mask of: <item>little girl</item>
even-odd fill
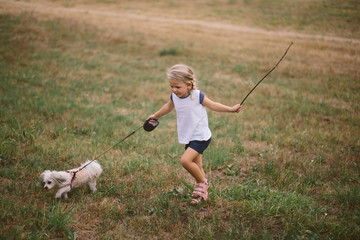
[[[211,132],[208,126],[208,119],[205,107],[211,110],[219,112],[239,112],[242,107],[239,103],[231,107],[211,100],[202,92],[196,88],[196,78],[194,72],[189,66],[182,64],[178,64],[173,66],[167,71],[167,75],[172,92],[169,101],[164,105],[155,113],[147,118],[150,119],[158,119],[172,111],[175,107],[177,118],[177,124],[178,140],[180,144],[185,144],[185,151],[180,160],[183,167],[195,178],[196,182],[195,189],[191,195],[192,200],[191,203],[196,204],[203,200],[207,200],[209,183],[205,175],[202,165],[202,155],[205,149],[209,146],[211,139]]]

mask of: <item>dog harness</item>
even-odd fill
[[[65,185],[70,187],[72,190],[72,186],[75,180],[77,184],[75,185],[81,185],[86,184],[89,178],[89,174],[87,170],[85,169],[80,169],[82,170],[72,171],[65,171],[68,173],[72,173],[73,175],[73,176],[69,184]]]

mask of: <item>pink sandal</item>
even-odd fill
[[[208,193],[207,189],[209,188],[209,184],[206,179],[206,181],[203,183],[197,183],[195,186],[195,188],[191,195],[192,200],[191,203],[193,204],[197,204],[202,200],[206,201],[208,198]]]

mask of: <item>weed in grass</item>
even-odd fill
[[[159,52],[159,55],[162,56],[168,56],[166,55],[177,56],[179,54],[177,49],[173,48],[168,48],[170,49],[164,49]]]
[[[230,176],[236,176],[240,174],[241,172],[241,167],[239,166],[235,167],[233,166],[235,165],[231,164],[226,166],[226,170],[224,172],[225,175]]]
[[[45,216],[47,221],[46,224],[46,228],[52,233],[57,235],[64,236],[64,235],[69,239],[77,239],[76,234],[76,232],[71,231],[69,224],[74,222],[75,221],[71,220],[72,217],[76,211],[75,207],[71,207],[71,206],[62,210],[61,203],[62,202],[58,202],[54,204],[55,205],[49,207],[46,211]]]

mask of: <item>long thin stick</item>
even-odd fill
[[[292,41],[281,58],[273,68],[258,82],[255,86],[246,96],[242,101],[240,105],[243,105],[244,102],[247,98],[260,83],[275,69],[283,59],[292,45],[293,43]]]

